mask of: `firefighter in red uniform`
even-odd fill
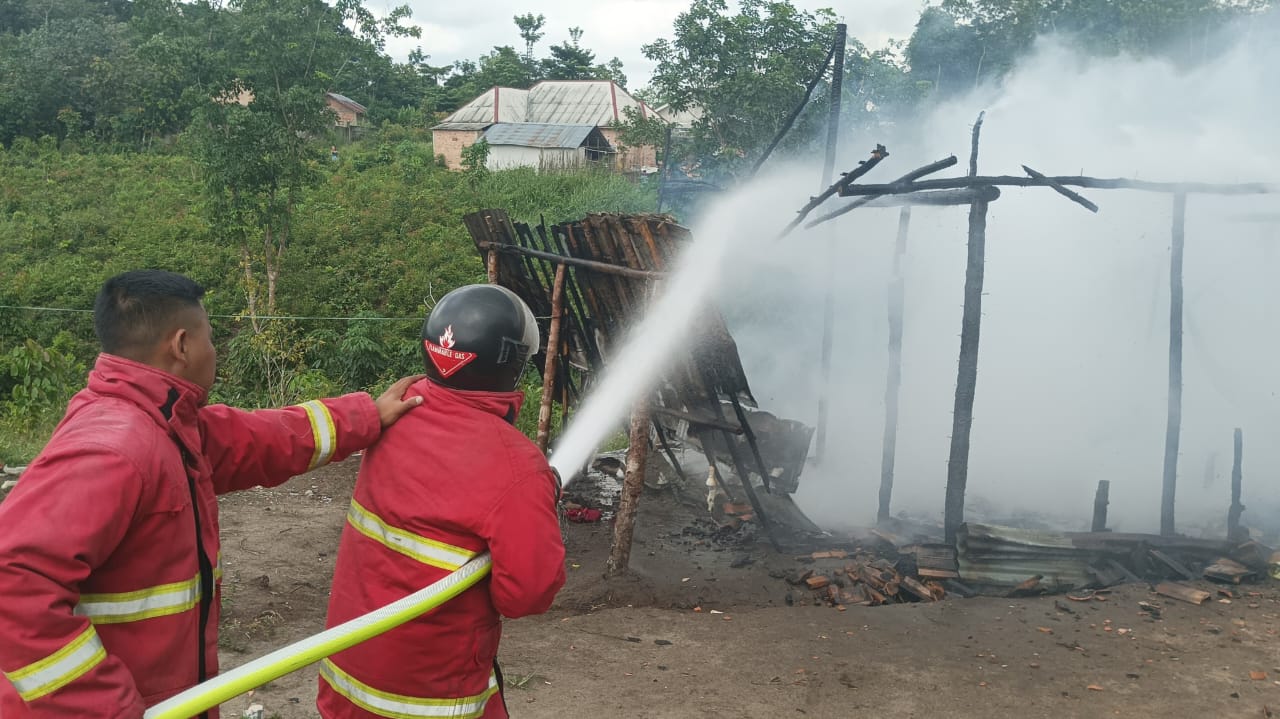
[[[528,358],[540,345],[534,315],[514,293],[495,285],[471,285],[443,296],[423,326],[423,345],[427,378],[413,385],[406,396],[425,396],[425,406],[389,430],[363,461],[339,549],[328,616],[331,628],[434,583],[483,551],[492,553],[492,575],[435,611],[322,661],[318,707],[325,719],[444,717],[507,717],[496,660],[503,617],[513,618],[545,612],[565,580],[564,548],[555,507],[560,481],[536,446],[513,426],[524,395],[516,389]]]
[[[139,719],[146,708],[217,673],[220,565],[217,494],[262,485],[269,486],[369,446],[395,418],[422,401],[399,399],[414,377],[399,381],[375,402],[363,392],[279,410],[248,412],[204,403],[215,376],[216,359],[200,285],[182,275],[145,269],[108,279],[95,300],[94,323],[102,348],[85,389],[75,395],[52,438],[0,507],[0,672],[0,715],[5,719],[72,717]]]

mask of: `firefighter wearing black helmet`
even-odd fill
[[[440,300],[424,324],[422,334],[426,372],[434,382],[459,390],[508,392],[515,390],[529,358],[538,350],[539,333],[535,318],[526,304],[513,292],[497,285],[469,285],[450,292]]]
[[[529,359],[539,348],[539,334],[533,313],[516,294],[495,285],[470,285],[450,292],[433,308],[420,337],[427,378],[412,386],[405,397],[424,396],[423,406],[392,427],[364,457],[341,541],[328,614],[328,627],[348,621],[435,582],[484,550],[492,553],[492,576],[430,614],[335,655],[322,663],[318,708],[325,719],[419,716],[507,717],[496,659],[503,617],[514,618],[546,611],[564,581],[564,549],[555,508],[559,480],[535,445],[513,426],[524,396],[516,389]]]

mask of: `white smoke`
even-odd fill
[[[988,503],[1008,512],[1035,512],[1088,522],[1097,480],[1111,480],[1111,526],[1135,532],[1158,529],[1167,400],[1171,196],[1126,190],[1080,190],[1102,208],[1096,216],[1046,188],[1007,188],[989,211],[981,341],[968,482],[971,508]],[[997,90],[986,88],[935,108],[913,127],[842,139],[842,167],[849,169],[879,141],[893,154],[863,182],[883,182],[951,153],[962,163],[940,175],[961,174],[967,164],[971,123],[985,109],[979,172],[1020,175],[1022,163],[1045,173],[1176,181],[1280,183],[1280,86],[1272,71],[1280,57],[1280,34],[1253,27],[1235,49],[1209,65],[1186,73],[1157,60],[1083,59],[1062,42],[1047,41]],[[831,527],[873,522],[880,474],[888,332],[886,296],[899,211],[861,208],[824,228],[771,239],[818,188],[818,163],[776,171],[716,210],[717,231],[736,236],[717,296],[739,344],[748,377],[763,408],[813,424],[816,418],[823,293],[829,268],[836,267],[836,325],[827,462],[805,471],[797,500],[814,519]],[[1183,415],[1178,490],[1179,529],[1223,521],[1227,511],[1233,427],[1244,428],[1245,523],[1280,501],[1280,306],[1280,196],[1190,196],[1186,222]],[[905,333],[894,508],[940,517],[947,472],[965,274],[967,208],[916,208],[905,260]],[[695,237],[710,230],[705,223],[693,223]]]

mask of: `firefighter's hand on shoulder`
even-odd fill
[[[411,409],[420,405],[425,399],[421,396],[415,396],[404,400],[404,395],[412,384],[426,377],[426,375],[420,374],[401,378],[394,383],[375,400],[375,406],[378,412],[381,426],[384,430],[390,426]]]

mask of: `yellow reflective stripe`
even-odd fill
[[[418,719],[422,717],[448,717],[452,719],[471,719],[482,715],[489,698],[498,691],[496,675],[491,671],[487,689],[479,695],[444,699],[412,697],[381,691],[361,682],[338,667],[328,658],[321,663],[321,676],[335,691],[366,711],[392,719]]]
[[[478,553],[469,550],[426,538],[392,526],[353,500],[348,513],[348,521],[354,529],[394,551],[398,552],[425,564],[450,571],[456,570]]]
[[[29,702],[53,692],[80,677],[99,663],[105,656],[105,650],[93,626],[89,627],[61,649],[49,656],[14,672],[5,674],[24,701]]]
[[[308,467],[309,471],[327,463],[333,455],[336,445],[336,430],[334,422],[327,406],[317,399],[301,404],[308,417],[312,431],[314,447],[312,458]]]

